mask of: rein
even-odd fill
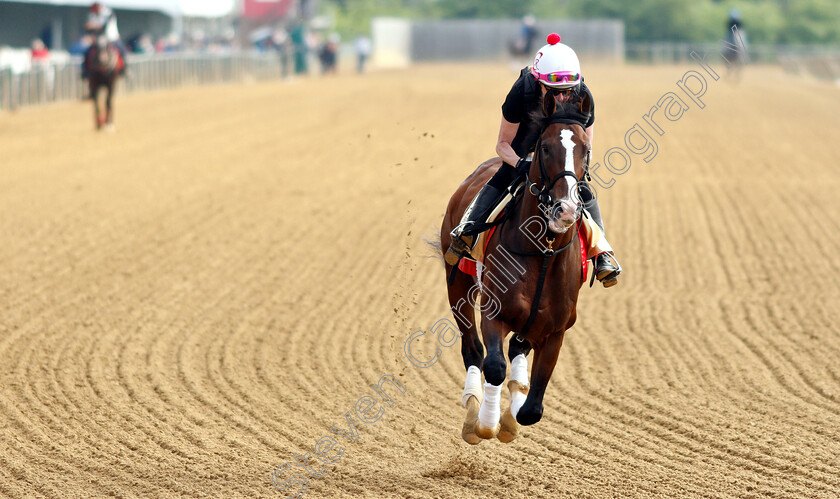
[[[548,268],[553,257],[562,253],[569,249],[576,240],[578,228],[576,223],[569,242],[562,247],[555,250],[550,249],[556,236],[545,236],[549,247],[540,251],[521,251],[506,247],[503,241],[505,224],[515,210],[517,203],[526,197],[522,189],[518,189],[513,192],[513,196],[504,209],[504,214],[496,221],[477,225],[476,230],[480,232],[499,226],[499,245],[511,253],[524,257],[542,256],[542,261],[536,289],[532,302],[530,313],[523,330],[516,335],[516,339],[521,342],[527,334],[536,318],[545,283]],[[539,169],[539,183],[530,181],[530,171],[526,174],[525,187],[524,191],[534,196],[541,205],[550,206],[555,204],[550,193],[555,184],[564,177],[569,176],[575,179],[579,189],[583,183],[574,172],[563,171],[551,179],[546,171],[540,150],[542,143],[541,135],[535,146],[535,154]],[[558,117],[553,117],[549,123],[565,123],[585,126],[580,120]],[[587,155],[584,171],[584,177],[591,182],[589,171],[589,155]],[[458,267],[454,265],[449,280],[451,285]]]
[[[571,247],[577,238],[577,223],[575,227],[569,242],[562,247],[555,250],[551,249],[556,235],[546,236],[547,248],[539,251],[526,252],[504,246],[502,233],[504,226],[500,229],[499,244],[508,251],[517,255],[525,257],[542,256],[542,261],[538,280],[529,315],[522,331],[518,333],[517,339],[521,341],[527,334],[536,318],[549,266],[553,257],[564,252]],[[539,181],[542,187],[538,183],[530,181],[530,175],[526,175],[526,192],[534,196],[538,202],[550,207],[554,203],[550,193],[556,182],[569,175],[578,182],[580,181],[574,172],[563,171],[550,180],[545,168],[540,148],[542,144],[541,136],[535,147],[539,172]]]

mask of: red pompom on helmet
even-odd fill
[[[98,14],[100,11],[102,7],[102,4],[100,2],[96,2],[91,5],[90,9],[93,13]]]
[[[547,43],[550,45],[554,45],[561,42],[561,36],[556,33],[552,33],[547,36]]]

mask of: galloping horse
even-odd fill
[[[542,128],[526,182],[507,205],[500,224],[487,242],[484,261],[477,278],[459,271],[457,266],[446,265],[449,300],[462,337],[462,355],[467,373],[462,402],[468,411],[461,435],[470,445],[495,436],[508,443],[518,435],[519,425],[532,425],[542,418],[544,393],[555,366],[565,333],[576,322],[576,304],[582,281],[582,260],[577,221],[581,213],[578,189],[586,187],[583,177],[587,172],[591,145],[582,125],[591,110],[590,98],[557,105],[549,94],[542,104]],[[459,222],[463,212],[479,190],[501,165],[501,158],[494,158],[482,164],[461,185],[450,199],[441,230],[441,244],[444,252],[450,243],[450,232]],[[500,417],[500,395],[506,375],[503,342],[509,332],[515,332],[509,343],[508,357],[511,361],[510,408]],[[486,356],[473,319],[475,315],[470,305],[477,309],[481,317],[481,330]],[[530,387],[526,357],[533,348],[535,352]],[[481,385],[481,371],[485,377],[484,391]]]
[[[113,43],[109,43],[104,36],[99,36],[87,56],[84,62],[87,67],[90,95],[94,103],[95,119],[97,131],[104,126],[109,130],[113,130],[113,122],[112,99],[115,89],[115,85],[124,64],[119,50]],[[101,111],[100,91],[103,87],[106,91],[105,103],[105,111],[104,116]]]

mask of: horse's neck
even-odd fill
[[[547,237],[554,236],[554,241],[550,249],[561,248],[569,242],[574,235],[574,227],[561,236],[548,231],[547,218],[540,208],[537,199],[527,191],[522,192],[523,199],[517,206],[510,219],[507,223],[511,225],[510,230],[506,231],[504,244],[508,246],[512,245],[519,250],[525,252],[541,251],[548,246]],[[546,229],[538,240],[540,245],[534,242],[528,234],[533,234],[540,223],[539,227]]]

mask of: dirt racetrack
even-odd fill
[[[402,346],[411,333],[449,316],[442,267],[422,239],[436,233],[450,193],[479,162],[493,155],[501,102],[516,74],[497,67],[432,66],[369,75],[176,90],[117,98],[117,134],[95,134],[87,104],[61,104],[0,116],[0,497],[285,497],[297,493],[299,482],[280,492],[272,486],[272,472],[278,484],[306,473],[293,456],[309,453],[308,497],[837,497],[840,490],[840,181],[840,89],[804,79],[794,85],[776,68],[749,68],[741,85],[709,80],[702,111],[694,102],[679,122],[663,121],[657,156],[647,165],[638,157],[610,190],[599,190],[609,233],[626,270],[618,287],[582,290],[578,324],[570,331],[546,395],[545,417],[510,445],[490,440],[472,448],[461,439],[463,368],[458,346],[442,350],[439,362],[423,370],[406,361]],[[675,83],[690,67],[584,68],[597,102],[595,159],[600,160],[665,92],[680,92]],[[314,457],[316,442],[335,426],[350,431],[344,416],[387,373],[405,385],[375,424],[356,422],[357,442],[338,435],[342,458],[321,470]],[[417,339],[416,355],[432,356],[434,339]]]

